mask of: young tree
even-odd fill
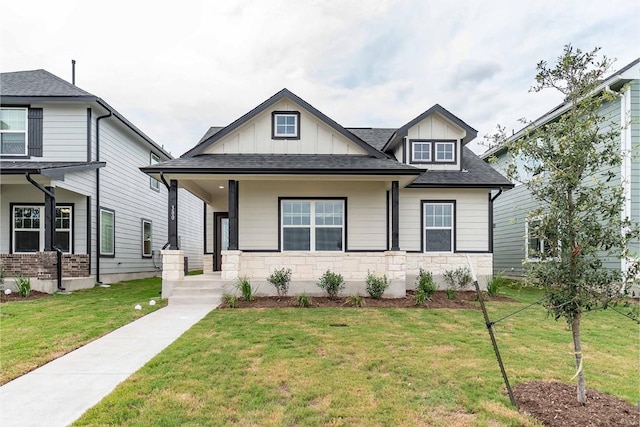
[[[527,275],[545,289],[545,306],[555,319],[564,318],[572,330],[577,383],[577,399],[582,405],[587,400],[580,331],[581,316],[584,312],[607,307],[623,296],[631,276],[616,269],[606,269],[601,259],[609,257],[618,260],[629,257],[629,241],[639,237],[639,228],[621,215],[624,197],[619,178],[620,167],[623,159],[619,142],[620,128],[626,123],[613,123],[601,113],[604,104],[615,100],[618,95],[607,87],[600,87],[601,79],[612,63],[606,57],[598,58],[599,47],[586,53],[567,44],[555,65],[549,66],[544,60],[537,65],[536,85],[530,90],[538,92],[551,87],[564,94],[566,111],[556,119],[547,123],[530,123],[522,138],[507,141],[506,146],[511,154],[525,161],[524,169],[531,178],[526,184],[531,194],[539,203],[539,208],[530,214],[530,235],[544,243],[538,257],[541,262],[527,264]]]

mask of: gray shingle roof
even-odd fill
[[[448,186],[465,187],[498,187],[509,188],[514,187],[512,183],[480,158],[468,148],[464,147],[462,160],[463,171],[428,171],[424,173],[409,186],[422,187],[444,187]]]
[[[386,143],[396,130],[391,128],[345,128],[349,131],[373,147],[380,151],[381,151]]]
[[[353,174],[419,175],[420,169],[398,162],[394,159],[373,157],[364,155],[328,155],[306,154],[205,154],[187,158],[181,158],[141,168],[142,171],[149,173],[163,171],[168,172],[199,173],[265,173],[304,174],[309,173],[323,175],[340,173]]]
[[[0,73],[0,92],[3,97],[9,96],[28,97],[93,97],[93,95],[43,69],[37,70]]]
[[[60,162],[18,161],[10,161],[4,160],[0,162],[0,174],[7,175],[12,175],[28,173],[32,173],[37,174],[49,172],[64,171],[80,170],[104,167],[106,163],[104,162],[93,161],[89,162],[81,162],[77,161],[73,162]]]

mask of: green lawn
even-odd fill
[[[165,305],[166,301],[160,300],[161,278],[152,278],[119,283],[107,288],[98,287],[74,292],[68,295],[56,294],[42,299],[4,303],[0,305],[0,385],[5,383],[128,323]],[[151,299],[155,299],[157,304],[153,306],[148,305]],[[142,305],[142,310],[134,310],[136,304]]]
[[[137,425],[141,426],[218,425],[316,426],[321,425],[369,426],[392,426],[537,425],[532,420],[521,415],[510,406],[480,310],[340,308],[290,309],[215,310],[78,420],[75,425]],[[570,383],[575,370],[572,361],[571,333],[563,323],[548,319],[542,307],[534,307],[495,325],[496,335],[512,384],[537,379],[554,379]],[[638,325],[612,311],[585,315],[583,332],[587,386],[617,395],[635,404],[640,398]],[[517,299],[517,303],[489,303],[490,317],[495,320],[539,298],[538,291],[509,289],[502,291]]]

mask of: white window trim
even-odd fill
[[[3,153],[0,151],[0,155],[5,156],[28,156],[28,130],[29,126],[28,119],[28,108],[22,107],[2,107],[1,110],[23,110],[25,117],[25,127],[24,131],[20,130],[0,130],[0,134],[8,133],[9,134],[24,134],[24,153],[17,153],[13,154],[9,153]],[[0,142],[0,149],[1,151],[1,140]]]
[[[312,252],[331,253],[333,252],[340,253],[345,251],[345,230],[346,226],[345,221],[345,200],[341,199],[285,199],[287,198],[281,200],[281,216],[280,220],[281,238],[281,252],[296,252],[307,253]],[[315,225],[315,202],[340,202],[342,205],[342,225]],[[310,224],[306,225],[284,225],[284,203],[288,202],[295,202],[310,203]],[[316,236],[315,229],[318,228],[340,228],[342,231],[341,236],[342,246],[341,250],[328,251],[322,250],[316,250]],[[288,250],[284,249],[284,228],[310,228],[310,250]]]
[[[441,142],[436,141],[434,145],[434,161],[436,162],[447,163],[452,163],[456,162],[456,143],[452,142],[447,142],[439,141]],[[453,147],[451,152],[452,158],[450,159],[439,159],[438,156],[438,147],[442,147],[440,146],[449,146]]]
[[[535,257],[531,256],[530,251],[530,239],[529,226],[530,222],[541,221],[541,218],[536,216],[537,217],[530,218],[525,221],[525,232],[524,236],[525,240],[525,260],[528,262],[540,262],[543,260],[539,257]],[[545,249],[547,245],[547,239],[540,239],[541,247],[541,253],[544,253]],[[558,240],[558,249],[561,247],[560,243]],[[549,260],[553,258],[549,257],[546,259]]]
[[[424,245],[423,252],[432,254],[443,253],[454,253],[455,225],[455,204],[452,202],[436,202],[426,201],[423,203],[423,207],[422,216],[423,214],[424,227],[422,231],[423,235],[423,239]],[[441,227],[433,226],[427,226],[426,215],[426,209],[428,205],[437,206],[435,205],[447,206],[451,206],[451,226],[439,226]],[[450,230],[451,234],[450,250],[446,251],[427,251],[427,230]]]
[[[111,257],[115,256],[115,211],[110,209],[100,207],[99,211],[100,217],[100,231],[99,229],[100,237],[100,245],[99,256]],[[111,233],[112,235],[112,252],[107,252],[103,251],[104,237],[102,233],[103,222],[102,217],[103,213],[110,214],[113,218],[113,228]]]
[[[299,119],[299,114],[295,112],[288,113],[282,112],[278,112],[273,114],[273,133],[274,137],[279,138],[299,138],[299,131],[298,133],[299,125],[298,121]],[[294,133],[278,133],[278,126],[277,121],[278,117],[294,117],[294,123],[293,125],[294,129]]]
[[[433,155],[432,151],[432,143],[428,141],[412,141],[411,144],[412,144],[411,149],[411,161],[412,163],[423,162],[432,162]],[[429,146],[429,155],[428,159],[416,159],[415,152],[416,154],[415,146],[419,144]]]

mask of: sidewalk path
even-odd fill
[[[68,426],[112,391],[118,385],[179,337],[212,310],[217,305],[180,305],[165,307],[141,318],[0,387],[0,425],[9,427],[34,426]]]

